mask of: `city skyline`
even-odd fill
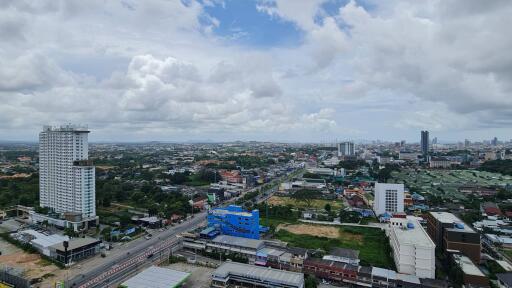
[[[113,141],[132,142],[157,140],[178,142],[203,140],[222,141],[246,140],[288,142],[317,142],[338,138],[417,142],[419,130],[428,130],[441,141],[455,141],[511,138],[510,62],[509,49],[512,45],[506,31],[512,6],[509,1],[495,1],[491,4],[480,1],[344,1],[340,0],[296,1],[154,1],[141,3],[92,1],[86,4],[70,1],[7,1],[0,5],[0,38],[4,44],[0,50],[0,102],[0,140],[36,141],[34,136],[43,124],[86,123],[96,131],[91,141]]]

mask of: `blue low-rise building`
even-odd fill
[[[259,217],[259,210],[246,211],[240,206],[234,205],[230,205],[224,208],[218,208],[210,210],[207,217],[209,227],[213,227],[218,230],[223,234],[233,236],[254,239],[259,239],[260,232]]]

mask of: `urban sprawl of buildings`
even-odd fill
[[[348,141],[332,144],[300,144],[256,142],[208,143],[185,144],[152,142],[126,144],[88,143],[89,128],[70,124],[59,127],[45,126],[39,135],[39,145],[27,143],[0,144],[0,227],[2,231],[0,287],[284,287],[289,288],[322,287],[512,287],[512,141],[504,142],[495,138],[489,141],[442,144],[427,131],[421,131],[418,143],[388,142],[355,143]]]

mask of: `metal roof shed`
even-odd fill
[[[190,273],[154,266],[152,266],[145,270],[121,284],[121,287],[132,288],[171,288],[180,287],[187,279],[190,275]]]

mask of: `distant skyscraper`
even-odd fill
[[[492,147],[493,146],[497,146],[498,144],[498,138],[496,137],[494,137],[491,142]]]
[[[45,126],[39,136],[39,157],[40,189],[40,206],[52,208],[56,213],[72,213],[81,216],[83,220],[94,218],[96,216],[95,203],[95,168],[92,164],[92,161],[88,160],[88,129],[84,127],[79,127],[70,125],[59,127]]]
[[[437,137],[434,137],[432,141],[432,144],[438,144],[438,140]]]
[[[355,155],[355,151],[354,144],[353,142],[340,142],[342,143],[338,143],[338,156],[353,156]]]
[[[423,155],[428,155],[429,149],[429,132],[425,130],[426,131],[421,131],[421,151]]]
[[[471,142],[467,139],[465,139],[464,146],[466,148],[468,148],[471,144]]]

